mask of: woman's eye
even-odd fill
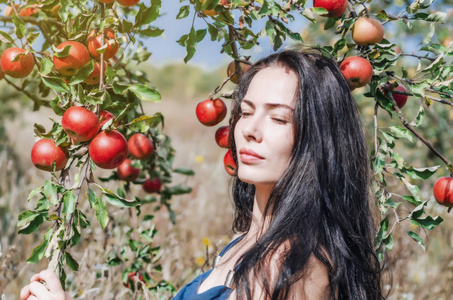
[[[286,124],[289,122],[283,119],[277,118],[273,118],[274,121],[279,124]]]
[[[241,115],[242,117],[246,117],[251,115],[251,113],[247,112],[242,112]]]

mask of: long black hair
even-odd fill
[[[270,225],[253,246],[240,259],[234,278],[238,299],[252,299],[254,282],[260,279],[268,299],[287,299],[292,284],[306,277],[309,259],[314,255],[327,269],[330,285],[326,293],[333,299],[383,299],[381,291],[381,267],[373,249],[373,240],[376,228],[373,216],[373,206],[370,202],[370,171],[362,124],[348,86],[335,61],[313,51],[285,50],[257,61],[242,77],[233,95],[235,100],[230,121],[230,132],[233,133],[241,112],[240,104],[253,78],[260,70],[272,66],[288,67],[296,73],[298,80],[295,108],[293,116],[294,143],[288,168],[278,181],[272,191],[264,213],[270,216]],[[233,198],[235,207],[234,232],[247,232],[251,225],[255,186],[242,181],[236,176],[233,183]],[[289,243],[289,248],[279,258],[280,265],[277,279],[270,282],[266,263],[279,247]],[[237,160],[234,134],[230,134],[230,145],[236,164]]]

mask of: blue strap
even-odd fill
[[[220,253],[219,256],[223,256],[228,250],[243,238],[245,237],[245,234],[244,234],[240,236],[239,237],[232,241],[226,246],[225,247]]]

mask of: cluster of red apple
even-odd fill
[[[197,104],[196,111],[196,116],[201,123],[206,126],[214,126],[221,122],[225,117],[227,112],[227,108],[223,100],[216,98],[218,99],[207,99]],[[215,140],[219,147],[229,149],[229,126],[220,126],[215,133]],[[226,171],[229,175],[234,176],[236,172],[237,167],[232,155],[231,150],[228,150],[224,157],[224,166]],[[239,82],[239,75],[236,71],[236,65],[234,60],[227,66],[227,75],[230,81],[236,84]],[[239,61],[241,75],[245,73],[250,69],[251,65]]]
[[[84,81],[86,84],[99,84],[101,76],[101,68],[100,63],[101,55],[98,51],[103,51],[104,55],[104,60],[110,59],[118,52],[119,46],[116,40],[115,32],[111,29],[105,27],[104,32],[104,45],[105,49],[99,50],[102,46],[102,32],[96,29],[92,30],[87,37],[86,41],[86,45],[76,41],[66,41],[57,46],[57,49],[62,50],[67,46],[71,47],[67,56],[61,57],[54,55],[54,61],[55,69],[61,74],[67,76],[72,76],[81,68],[85,65],[90,62],[90,54],[96,60],[94,63],[94,69]],[[34,65],[34,57],[29,51],[21,48],[13,47],[3,51],[0,60],[0,80],[5,74],[15,78],[25,78],[32,72]],[[21,10],[18,15],[27,17],[38,12],[38,6],[32,6]],[[136,4],[141,0],[116,0],[120,5],[129,7]],[[15,12],[10,6],[5,10],[5,14],[11,15]],[[101,3],[111,3],[115,0],[100,0]],[[105,77],[105,68],[104,66],[102,76]]]
[[[352,56],[345,59],[340,66],[341,71],[346,79],[348,80],[351,90],[356,88],[365,86],[371,81],[373,73],[373,69],[369,61],[362,57],[356,56]],[[384,36],[384,29],[382,24],[378,20],[368,17],[359,17],[355,22],[352,29],[352,38],[357,45],[364,46],[369,46],[381,42]],[[348,0],[313,0],[313,6],[326,9],[329,12],[324,16],[333,18],[337,18],[343,15],[346,11],[348,4]],[[407,95],[398,93],[399,92],[407,92],[404,86],[400,85],[391,90],[396,92],[393,97],[399,108],[402,108],[405,104],[407,100]]]
[[[128,154],[139,160],[147,160],[154,154],[154,145],[153,140],[140,133],[136,133],[130,137],[129,141],[119,132],[115,130],[100,130],[106,122],[115,117],[109,112],[104,110],[100,112],[100,117],[88,109],[78,106],[72,106],[64,112],[62,119],[62,125],[63,129],[70,138],[74,144],[84,143],[89,141],[88,150],[90,157],[94,164],[103,169],[112,169],[117,168],[117,174],[119,179],[127,181],[134,181],[140,176],[140,170],[132,166],[132,160],[127,158]],[[50,171],[57,171],[61,170],[65,167],[69,157],[68,150],[60,145],[58,147],[53,140],[45,138],[35,143],[31,152],[31,158],[34,165],[41,170]],[[143,188],[147,193],[159,192],[161,188],[161,182],[156,178],[152,179],[147,179],[143,184]]]

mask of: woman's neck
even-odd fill
[[[250,228],[247,234],[249,236],[255,236],[258,241],[259,237],[267,231],[269,225],[271,212],[272,207],[271,206],[265,216],[265,209],[267,204],[269,200],[270,195],[274,185],[255,185],[255,189],[254,202],[252,214],[252,220]]]

